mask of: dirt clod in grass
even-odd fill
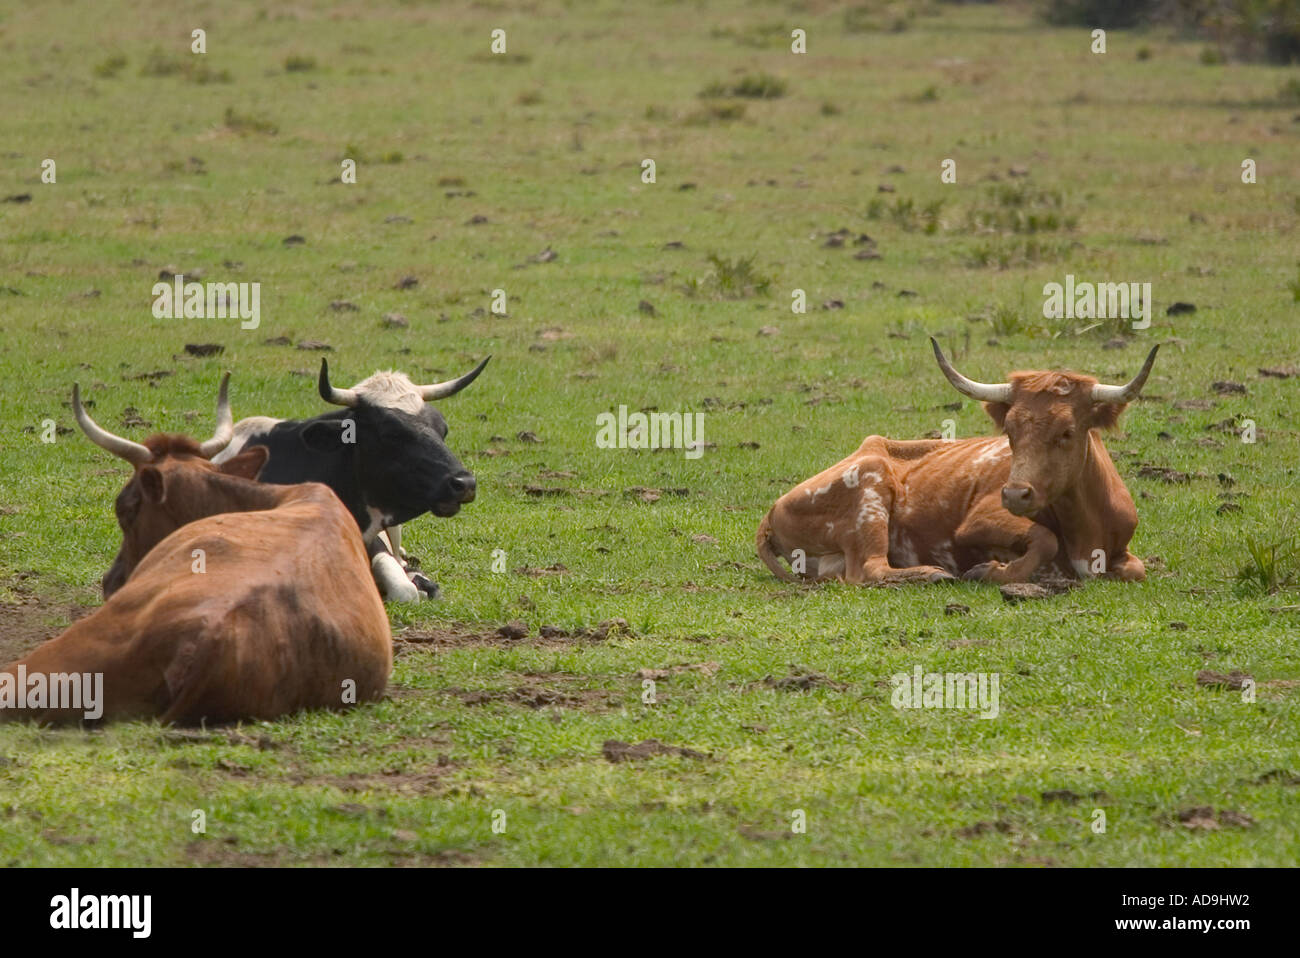
[[[1260,775],[1251,781],[1250,784],[1262,785],[1269,784],[1278,784],[1291,787],[1300,786],[1300,775],[1287,770],[1279,769],[1273,769]]]
[[[509,689],[467,690],[449,687],[446,691],[459,697],[466,706],[474,706],[502,702],[524,706],[536,710],[548,707],[576,709],[599,712],[613,708],[617,703],[614,694],[605,690],[579,689],[567,691],[549,686],[534,679],[522,685]]]
[[[836,691],[844,691],[848,689],[848,684],[829,679],[826,675],[812,670],[800,669],[796,667],[790,675],[778,678],[770,675],[764,678],[761,684],[772,689],[788,691],[807,691],[817,688],[827,688]]]
[[[1247,388],[1244,384],[1234,381],[1222,380],[1220,381],[1214,381],[1211,385],[1211,389],[1216,393],[1222,395],[1243,395],[1247,394]]]
[[[513,620],[499,628],[497,634],[503,638],[509,640],[516,640],[526,638],[530,632],[527,625],[520,620]]]
[[[648,739],[634,745],[626,742],[610,739],[603,742],[602,751],[605,758],[612,763],[642,760],[661,755],[677,756],[699,760],[707,759],[709,755],[684,747],[667,745],[655,739]]]
[[[187,354],[198,357],[204,357],[223,354],[225,350],[224,345],[213,343],[204,343],[200,344],[185,344],[184,349]]]
[[[302,235],[294,234],[284,238],[282,242],[284,246],[296,246],[305,244],[306,240]]]
[[[1141,478],[1157,479],[1169,484],[1180,484],[1190,482],[1191,477],[1187,474],[1167,467],[1162,467],[1149,464],[1142,464],[1137,474]]]
[[[297,350],[310,351],[333,351],[333,347],[321,341],[311,339],[299,341],[296,346]]]
[[[569,571],[563,563],[556,562],[549,566],[543,568],[537,567],[520,567],[513,570],[513,574],[526,576],[532,578],[536,578],[548,575],[558,575],[566,573]]]
[[[1029,600],[1045,599],[1061,593],[1043,584],[1035,583],[1007,583],[999,586],[999,590],[1003,600],[1009,603],[1017,603]]]
[[[970,614],[971,608],[964,604],[955,602],[948,602],[944,608],[944,614],[950,616]]]
[[[1257,369],[1260,375],[1267,378],[1288,379],[1300,375],[1300,368],[1289,364],[1285,366],[1262,368]]]
[[[707,677],[717,674],[721,667],[720,663],[713,661],[690,664],[679,664],[657,669],[643,668],[636,671],[632,676],[644,680],[661,680],[688,672],[698,672]]]
[[[1004,819],[993,821],[978,821],[970,825],[956,830],[954,834],[960,838],[973,838],[983,835],[993,833],[1008,834],[1015,831],[1015,824]]]
[[[1166,309],[1166,316],[1173,316],[1196,313],[1197,308],[1193,303],[1179,301],[1172,304]]]
[[[1244,689],[1247,680],[1254,681],[1251,676],[1238,670],[1233,671],[1227,674],[1210,670],[1199,670],[1196,675],[1196,682],[1199,686],[1240,690]]]
[[[1250,828],[1255,825],[1255,820],[1247,814],[1229,809],[1224,809],[1217,812],[1210,806],[1188,807],[1177,812],[1177,821],[1185,828],[1192,830],[1217,830],[1221,827],[1231,827]]]

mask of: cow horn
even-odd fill
[[[1132,402],[1137,399],[1153,367],[1159,345],[1155,345],[1149,353],[1141,370],[1131,381],[1122,386],[1100,384],[1094,385],[1091,397],[1094,402],[1119,404]]]
[[[209,459],[221,451],[229,444],[233,437],[233,419],[228,398],[228,383],[230,375],[227,371],[224,375],[220,384],[217,406],[217,428],[212,438],[200,444],[200,454],[205,458]]]
[[[473,382],[486,366],[492,356],[488,356],[470,372],[456,379],[429,385],[423,385],[418,387],[424,400],[429,401],[450,396],[462,390]]]
[[[90,440],[99,446],[135,465],[140,465],[151,460],[153,455],[149,448],[133,441],[113,434],[97,425],[82,406],[79,393],[79,385],[74,383],[72,398],[72,404],[75,417],[80,427]]]
[[[991,384],[976,382],[962,375],[951,365],[942,352],[937,341],[932,336],[931,341],[937,362],[946,377],[956,390],[970,398],[985,402],[1010,402],[1012,388],[1009,383]]]
[[[327,362],[323,357],[318,383],[319,395],[327,402],[337,405],[350,407],[356,405],[358,398],[354,390],[350,389],[339,389],[331,386],[329,379]]]

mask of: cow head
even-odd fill
[[[991,384],[972,381],[954,369],[932,337],[935,356],[943,373],[960,393],[983,403],[985,410],[1008,437],[1012,455],[1010,475],[1002,490],[1002,506],[1017,516],[1032,516],[1054,502],[1073,485],[1091,454],[1090,430],[1113,427],[1127,404],[1137,398],[1153,366],[1159,346],[1152,348],[1140,372],[1127,384],[1120,386],[1100,384],[1094,377],[1068,372],[1015,372],[1006,383]]]
[[[351,465],[372,520],[385,527],[406,522],[428,511],[445,518],[456,514],[462,505],[475,499],[477,481],[445,444],[448,424],[430,401],[456,394],[475,380],[489,361],[490,357],[459,378],[429,385],[418,385],[400,372],[378,372],[347,390],[330,385],[327,361],[322,360],[319,382],[320,396],[328,402],[349,408],[346,414],[317,418],[303,432],[303,442],[315,453],[346,454],[351,444]]]
[[[72,402],[76,420],[91,441],[131,463],[136,470],[115,501],[115,512],[124,537],[118,555],[101,582],[105,599],[118,590],[152,547],[180,526],[204,517],[230,511],[242,511],[250,508],[248,483],[228,481],[227,476],[251,481],[266,462],[267,450],[262,446],[252,447],[217,467],[207,461],[229,443],[234,433],[227,393],[229,373],[221,381],[217,412],[218,426],[213,438],[201,443],[183,435],[155,434],[140,443],[112,434],[95,423],[80,403],[79,386],[74,384]]]

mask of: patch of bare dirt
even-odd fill
[[[542,625],[537,636],[530,635],[528,627],[521,621],[515,620],[493,631],[479,631],[463,626],[420,628],[407,628],[394,637],[395,653],[400,657],[403,653],[420,648],[449,649],[480,647],[522,647],[567,648],[581,642],[598,642],[606,640],[611,634],[634,634],[625,619],[606,619],[597,625],[568,629],[552,625]]]
[[[1197,685],[1209,687],[1225,687],[1232,690],[1243,690],[1247,680],[1253,680],[1251,676],[1238,670],[1226,674],[1210,670],[1199,670],[1196,675],[1196,681]]]
[[[28,595],[18,604],[0,605],[0,664],[6,664],[24,656],[44,642],[59,635],[73,622],[95,611],[95,607],[66,602],[50,602]]]
[[[377,791],[419,794],[440,793],[444,790],[447,777],[457,769],[456,764],[441,757],[437,763],[412,769],[393,768],[378,772],[354,772],[341,775],[331,774],[310,774],[295,772],[288,775],[287,780],[296,787],[304,785],[331,787],[350,794]]]
[[[720,662],[712,661],[700,663],[688,664],[679,664],[657,669],[643,668],[636,671],[632,676],[644,680],[663,680],[675,675],[691,672],[698,672],[707,677],[713,677],[721,668]]]
[[[1252,828],[1256,821],[1247,814],[1229,809],[1222,809],[1217,812],[1210,805],[1181,809],[1176,814],[1177,823],[1190,830],[1217,830],[1224,827]]]
[[[1003,819],[992,821],[982,820],[956,830],[954,834],[960,838],[973,838],[992,833],[1011,834],[1017,831],[1016,823]]]
[[[577,687],[580,678],[567,673],[526,673],[520,685],[508,688],[466,690],[455,686],[441,690],[458,698],[466,705],[474,706],[500,702],[524,706],[534,709],[553,708],[576,709],[591,712],[605,712],[621,707],[621,698],[618,692],[607,689],[596,689]]]
[[[701,760],[709,758],[706,754],[684,747],[667,745],[655,739],[648,739],[636,744],[611,739],[604,742],[602,748],[603,755],[611,763],[642,760],[662,755],[669,755]]]
[[[826,688],[836,691],[844,691],[848,689],[848,684],[829,679],[825,674],[811,670],[794,667],[789,675],[781,677],[767,676],[759,683],[753,683],[755,687],[759,686],[786,691],[809,691],[816,688]]]

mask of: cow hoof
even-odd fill
[[[429,600],[434,600],[440,598],[440,589],[438,584],[421,573],[412,573],[409,578],[423,597]]]
[[[962,579],[968,581],[983,581],[989,578],[992,573],[1000,564],[994,561],[989,561],[975,566],[966,571],[962,576]]]
[[[939,570],[929,575],[927,581],[932,583],[949,582],[957,581],[956,577],[944,570]]]

